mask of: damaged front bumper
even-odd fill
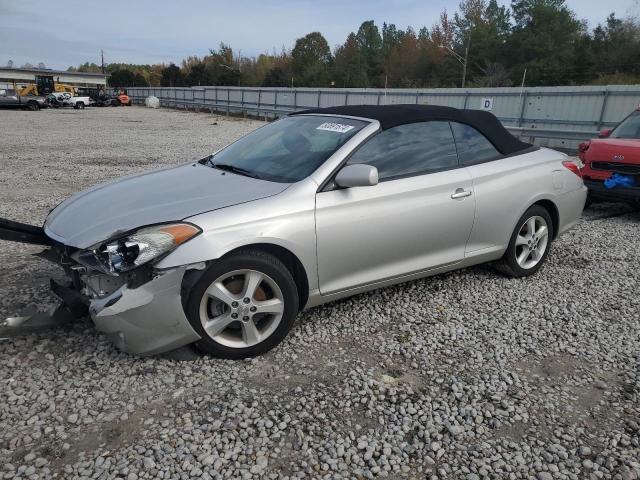
[[[88,305],[89,313],[97,328],[108,336],[118,348],[126,352],[139,355],[148,355],[166,352],[193,342],[200,338],[186,318],[182,304],[181,288],[186,266],[158,273],[152,280],[136,288],[130,288],[125,284],[107,296],[90,300]]]
[[[51,287],[55,294],[62,299],[69,309],[78,316],[89,314],[97,328],[108,336],[119,349],[128,353],[139,355],[151,355],[169,351],[199,340],[200,336],[194,331],[185,315],[182,299],[182,287],[185,274],[188,270],[201,268],[203,266],[185,266],[164,270],[155,269],[149,266],[121,275],[108,274],[91,269],[74,260],[73,249],[50,239],[41,228],[0,219],[0,239],[41,245],[51,247],[44,257],[61,265],[71,280],[69,285],[62,285],[52,280]]]

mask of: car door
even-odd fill
[[[502,248],[507,244],[525,201],[529,197],[532,183],[529,175],[523,173],[523,169],[527,168],[523,162],[513,158],[507,158],[480,132],[471,126],[451,121],[460,164],[467,168],[473,180],[476,205],[476,213],[474,225],[467,245],[466,252],[467,256]]]
[[[473,223],[475,211],[471,177],[467,169],[459,167],[453,136],[448,122],[423,122],[398,126],[381,132],[366,142],[347,160],[347,164],[365,163],[377,167],[380,181],[376,186],[339,188],[331,183],[316,195],[317,254],[320,290],[322,294],[329,294],[455,263],[463,259],[465,248]]]
[[[0,107],[11,106],[18,104],[17,96],[15,91],[11,90],[0,90]]]

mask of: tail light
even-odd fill
[[[591,142],[592,141],[588,140],[579,144],[578,149],[581,153],[585,152],[589,149]]]
[[[562,162],[563,166],[578,176],[582,178],[582,174],[580,166],[574,161],[570,160],[567,160]]]

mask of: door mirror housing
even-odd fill
[[[341,169],[335,178],[335,183],[340,187],[346,188],[366,186],[373,186],[378,184],[378,171],[376,167],[365,164],[351,164],[353,165],[348,165]]]
[[[599,132],[599,138],[608,138],[610,135],[613,129],[604,129]]]

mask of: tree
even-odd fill
[[[176,87],[184,85],[184,80],[180,68],[173,63],[170,63],[168,67],[163,68],[161,75],[161,86],[166,87]]]
[[[586,26],[576,19],[575,14],[566,5],[564,0],[512,0],[512,7],[515,24],[510,40],[510,62],[518,74],[528,67],[528,85],[559,85],[571,83],[573,70],[577,61],[576,54],[576,46],[580,38],[586,31]]]
[[[358,30],[355,38],[365,70],[365,85],[360,85],[365,87],[374,86],[384,86],[383,72],[381,62],[382,47],[383,41],[379,31],[373,20],[369,20],[362,23]]]
[[[261,84],[267,87],[285,87],[291,85],[293,76],[291,56],[283,49],[280,54],[271,56],[268,64],[269,68],[264,74]]]
[[[115,87],[128,87],[135,86],[135,75],[132,71],[125,69],[121,69],[111,72],[108,78],[109,85]]]
[[[318,32],[312,32],[301,38],[297,39],[291,54],[293,74],[297,85],[314,87],[323,86],[328,86],[329,82],[329,69],[332,59],[330,48],[325,38]]]
[[[382,30],[380,55],[381,67],[385,76],[389,77],[392,60],[400,45],[404,36],[404,32],[397,29],[396,25],[383,23]]]
[[[593,36],[582,44],[580,54],[582,58],[588,58],[588,72],[583,75],[583,80],[590,79],[598,83],[607,83],[607,79],[614,80],[622,75],[640,76],[640,22],[632,17],[625,19],[618,19],[613,12],[606,20],[604,24],[600,24],[594,29]],[[628,78],[626,82],[637,83],[638,79]]]
[[[505,7],[499,6],[496,0],[465,0],[460,4],[459,13],[454,14],[455,34],[455,51],[463,58],[468,55],[467,68],[467,78],[474,78],[476,84],[498,86],[510,84],[508,70],[503,66],[506,64],[507,44],[511,30],[509,10]],[[465,51],[469,47],[469,52]]]
[[[366,68],[355,34],[351,33],[343,45],[337,47],[334,55],[333,74],[337,86],[345,88],[348,87],[361,87],[367,84],[367,77]]]
[[[141,65],[114,63],[105,66],[113,81],[123,85],[183,86],[214,85],[237,85],[287,87],[293,85],[323,87],[335,84],[341,87],[458,87],[461,82],[464,59],[469,48],[466,78],[467,85],[489,87],[519,85],[527,68],[527,85],[640,83],[640,0],[635,0],[636,10],[631,10],[628,17],[620,18],[612,14],[592,30],[567,6],[565,0],[511,0],[511,10],[497,0],[459,0],[459,7],[451,14],[445,10],[431,27],[399,29],[393,24],[383,23],[380,30],[372,20],[364,22],[331,52],[326,40],[320,32],[313,32],[296,40],[293,50],[260,54],[257,58],[236,56],[231,46],[223,43],[203,57],[191,56],[184,59],[179,66],[172,64]],[[101,72],[101,66],[88,62],[68,70],[84,72]]]
[[[241,72],[239,68],[239,62],[235,61],[232,48],[227,44],[221,43],[217,51],[210,49],[210,55],[205,58],[207,66],[207,74],[213,85],[217,85],[236,86],[240,84],[241,80]]]

